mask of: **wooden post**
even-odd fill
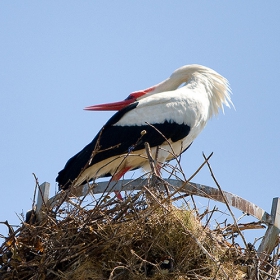
[[[41,215],[41,210],[42,206],[47,205],[47,203],[49,199],[49,197],[50,183],[46,182],[43,182],[39,187],[37,197],[36,212],[36,216],[38,220],[41,220],[42,216]]]
[[[271,224],[269,224],[265,234],[259,247],[257,252],[262,263],[262,265],[267,258],[272,252],[276,246],[277,246],[279,237],[280,229],[280,198],[277,198],[277,197],[273,199],[271,213]]]

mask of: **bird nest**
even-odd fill
[[[178,192],[164,191],[161,186],[164,180],[151,175],[148,185],[140,191],[127,193],[122,200],[111,194],[95,195],[79,198],[68,198],[58,205],[43,208],[40,222],[32,217],[28,223],[24,221],[16,231],[5,221],[10,231],[0,249],[0,279],[74,279],[79,280],[126,279],[183,279],[252,279],[256,276],[268,277],[265,269],[260,271],[258,257],[252,245],[241,248],[232,238],[230,243],[221,231],[211,229],[207,226],[212,216],[209,210],[207,224],[202,221],[204,214],[200,214],[196,208],[186,200],[193,201],[192,197],[184,197],[184,202],[178,207]],[[276,275],[279,267],[270,266],[270,275]]]

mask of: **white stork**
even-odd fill
[[[223,105],[229,106],[233,104],[230,97],[230,88],[227,80],[212,69],[199,65],[186,65],[175,70],[169,78],[158,84],[147,89],[131,93],[124,101],[87,107],[84,109],[93,111],[104,110],[119,110],[108,121],[92,141],[78,153],[69,160],[56,179],[60,189],[68,189],[70,185],[77,186],[99,177],[112,176],[112,180],[119,180],[127,171],[139,168],[149,169],[149,163],[144,146],[145,141],[149,143],[153,157],[158,149],[157,162],[162,163],[170,160],[179,155],[187,149],[202,130],[210,118],[218,113],[219,108],[223,109]]]

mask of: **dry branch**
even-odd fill
[[[147,181],[147,185],[139,191],[128,192],[122,202],[118,200],[108,194],[82,197],[73,197],[74,192],[61,194],[59,202],[46,205],[43,209],[43,219],[39,222],[29,224],[24,222],[18,230],[14,231],[7,221],[3,223],[9,228],[9,233],[0,248],[0,279],[55,279],[99,280],[106,279],[128,280],[153,279],[246,279],[258,275],[259,279],[274,279],[279,272],[278,256],[266,264],[268,269],[264,271],[259,268],[259,260],[253,247],[248,245],[243,248],[233,241],[229,243],[225,232],[241,236],[240,231],[245,228],[260,226],[255,224],[236,224],[215,230],[209,228],[210,221],[213,217],[213,213],[218,211],[216,207],[212,210],[208,209],[204,214],[199,215],[196,207],[190,207],[182,188],[178,188],[161,178],[154,168]],[[178,197],[185,202],[185,206],[177,207]],[[207,213],[211,214],[204,225],[202,219]],[[209,156],[202,165],[208,164]],[[154,163],[152,157],[149,162]]]

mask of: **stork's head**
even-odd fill
[[[142,98],[153,92],[156,86],[148,88],[147,89],[131,93],[126,99],[122,101],[109,103],[96,105],[85,107],[85,110],[100,111],[117,111]]]
[[[177,89],[181,84],[185,83],[187,84],[195,80],[199,84],[204,84],[210,103],[210,115],[217,114],[220,107],[223,111],[223,105],[230,107],[230,104],[234,105],[233,104],[230,98],[230,89],[228,81],[222,76],[215,71],[209,68],[199,65],[194,64],[192,65],[186,65],[179,68],[175,70],[169,78],[158,84],[152,87],[148,88],[144,90],[138,91],[132,93],[123,101],[104,104],[90,106],[85,108],[85,110],[102,111],[116,111],[121,109],[136,101],[151,95],[154,94],[167,91],[171,91]]]
[[[102,104],[85,107],[85,110],[98,111],[118,111],[132,103],[148,96],[158,93],[177,89],[183,82],[187,82],[188,77],[188,72],[186,68],[189,66],[184,66],[174,71],[174,73],[167,79],[160,83],[156,85],[143,90],[132,92],[125,100],[117,102]]]

